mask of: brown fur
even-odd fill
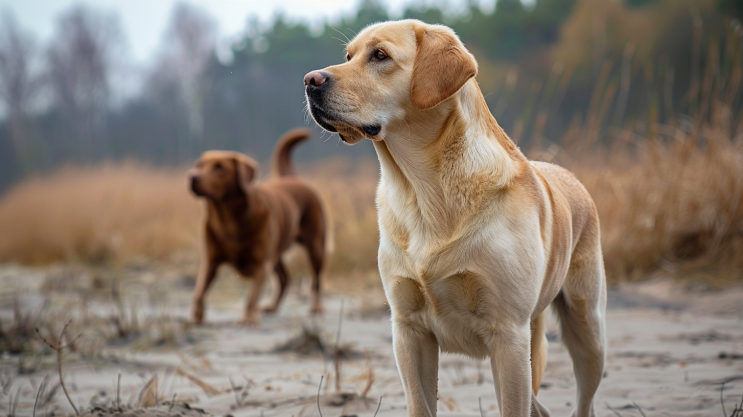
[[[242,324],[255,325],[260,320],[257,305],[263,283],[273,269],[279,278],[279,290],[272,305],[263,310],[272,314],[277,310],[288,286],[289,276],[280,257],[294,241],[302,244],[308,251],[313,274],[311,313],[318,314],[323,310],[320,292],[320,274],[325,261],[327,234],[323,205],[316,190],[306,181],[296,176],[289,157],[292,147],[311,135],[308,129],[296,129],[284,135],[277,144],[274,153],[274,176],[266,182],[253,182],[258,172],[258,164],[246,155],[227,151],[208,151],[203,154],[189,173],[192,191],[205,199],[207,209],[204,233],[205,253],[192,301],[192,321],[201,324],[204,316],[204,299],[220,265],[226,263],[234,267],[243,277],[254,277],[254,284],[241,320]]]

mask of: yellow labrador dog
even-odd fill
[[[353,145],[368,137],[374,143],[381,165],[381,178],[377,192],[380,239],[378,261],[384,289],[391,308],[394,351],[407,399],[409,416],[436,416],[439,350],[490,359],[501,416],[549,415],[547,410],[535,399],[546,363],[545,310],[551,303],[559,314],[564,342],[572,356],[577,385],[576,417],[593,416],[593,399],[603,374],[605,355],[605,320],[606,288],[596,208],[587,191],[569,171],[554,165],[528,161],[493,118],[475,79],[478,64],[450,28],[411,20],[372,24],[347,45],[347,62],[305,75],[307,104],[316,123]]]

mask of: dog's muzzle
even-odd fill
[[[203,191],[200,186],[199,176],[190,176],[189,178],[190,188],[193,193],[197,196],[203,196]]]
[[[337,129],[330,124],[336,119],[327,111],[326,95],[332,83],[329,73],[322,71],[313,71],[304,76],[305,92],[309,106],[310,113],[315,121],[319,125],[324,129],[331,132],[337,132]]]

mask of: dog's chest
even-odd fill
[[[236,227],[234,228],[216,227],[212,226],[208,228],[211,237],[212,244],[219,255],[219,258],[235,267],[241,274],[247,277],[251,276],[255,273],[257,268],[261,266],[265,257],[266,246],[254,238],[260,233],[246,233],[243,228]]]
[[[495,197],[470,215],[463,213],[456,219],[443,219],[439,225],[424,217],[413,201],[402,197],[406,194],[381,184],[378,197],[380,236],[379,265],[385,291],[392,309],[393,321],[401,321],[433,332],[443,351],[465,354],[474,357],[488,356],[490,337],[502,326],[507,327],[517,322],[522,323],[529,318],[535,308],[546,263],[546,258],[540,235],[538,215],[534,210],[510,210],[509,202]],[[450,229],[437,228],[448,224]]]
[[[518,252],[523,250],[517,236],[501,221],[493,220],[449,238],[441,238],[424,229],[418,229],[398,216],[397,220],[385,222],[380,218],[381,237],[379,258],[380,270],[388,299],[393,311],[393,319],[398,318],[434,333],[443,351],[466,354],[473,357],[484,357],[488,355],[488,338],[499,325],[508,325],[509,310],[513,308],[514,300],[523,299],[511,290],[513,278],[522,275],[524,268],[536,268],[536,265],[520,265]],[[393,222],[406,233],[406,239],[393,238],[387,228]],[[532,289],[521,288],[526,293],[537,293]]]

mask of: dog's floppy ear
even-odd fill
[[[464,83],[477,74],[477,64],[475,59],[467,50],[452,30],[441,26],[433,26],[427,25],[416,29],[417,49],[412,76],[411,91],[411,98],[414,105],[422,110],[431,109],[452,95],[462,87]]]
[[[238,186],[243,192],[247,192],[249,186],[253,179],[258,175],[259,169],[258,163],[249,157],[242,155],[238,155],[233,158],[235,163],[236,177]]]

